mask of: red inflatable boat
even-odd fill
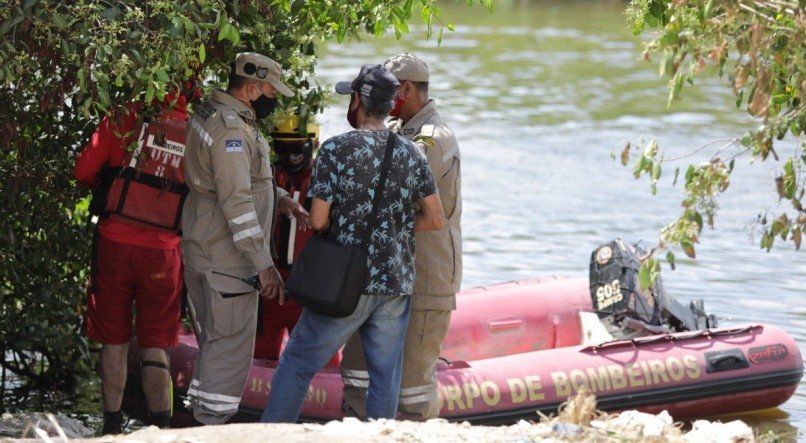
[[[632,409],[655,413],[666,410],[676,419],[754,410],[778,406],[792,397],[803,374],[803,363],[798,345],[785,332],[771,325],[755,324],[651,335],[633,339],[613,340],[594,314],[587,279],[552,278],[506,283],[467,290],[457,295],[457,304],[437,374],[441,418],[487,424],[510,423],[522,418],[535,420],[537,411],[549,413],[584,387],[596,394],[599,409],[608,411]],[[341,418],[342,384],[338,368],[325,367],[315,376],[302,410],[301,420],[324,421]],[[276,362],[255,359],[241,400],[240,419],[255,421],[266,403]],[[175,389],[180,399],[188,389],[198,348],[193,334],[182,335],[180,345],[171,350],[171,368]],[[127,401],[127,412],[137,415],[137,402]],[[130,373],[136,376],[136,365],[130,365]]]

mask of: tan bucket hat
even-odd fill
[[[290,98],[295,94],[282,81],[282,68],[280,64],[268,57],[258,53],[252,52],[243,52],[236,55],[235,63],[235,73],[243,77],[258,81],[270,83],[279,93]]]

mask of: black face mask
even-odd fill
[[[358,128],[357,118],[358,112],[358,107],[352,108],[353,99],[357,99],[354,93],[351,99],[349,106],[348,104],[347,117],[348,122],[354,129]]]
[[[301,142],[287,143],[276,143],[275,148],[278,154],[280,160],[280,164],[287,170],[291,172],[297,172],[306,169],[310,169],[312,165],[310,161],[312,157],[313,147],[313,140],[309,139]],[[291,160],[291,155],[302,156],[302,160],[295,164]]]
[[[263,119],[269,116],[275,109],[277,105],[277,98],[269,98],[262,93],[258,98],[249,102],[251,106],[255,111],[256,117],[258,119]]]

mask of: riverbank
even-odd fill
[[[520,421],[514,425],[496,427],[484,426],[473,426],[468,423],[450,423],[442,419],[420,422],[381,420],[374,422],[362,422],[351,418],[322,424],[234,424],[162,430],[152,426],[124,435],[69,439],[74,442],[100,443],[107,442],[126,443],[196,443],[226,441],[237,441],[241,443],[264,443],[268,437],[276,441],[295,443],[315,441],[326,441],[330,443],[412,442],[437,442],[444,443],[478,441],[495,442],[571,441],[580,442],[745,442],[786,441],[786,436],[756,436],[750,427],[738,420],[727,423],[710,422],[702,420],[693,423],[690,430],[684,431],[681,423],[675,423],[665,411],[655,415],[629,410],[618,414],[609,414],[596,410],[595,396],[583,394],[568,402],[555,417],[541,417],[539,422]],[[61,429],[41,423],[28,429],[26,439],[0,438],[0,442],[41,441],[65,441],[59,436]]]

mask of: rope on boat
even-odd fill
[[[694,331],[686,331],[675,335],[671,333],[667,334],[662,334],[636,338],[624,339],[616,340],[583,348],[581,352],[596,352],[602,349],[617,347],[633,347],[639,345],[667,341],[677,342],[705,337],[726,337],[751,332],[763,327],[757,324],[747,326],[732,328],[706,329]]]

